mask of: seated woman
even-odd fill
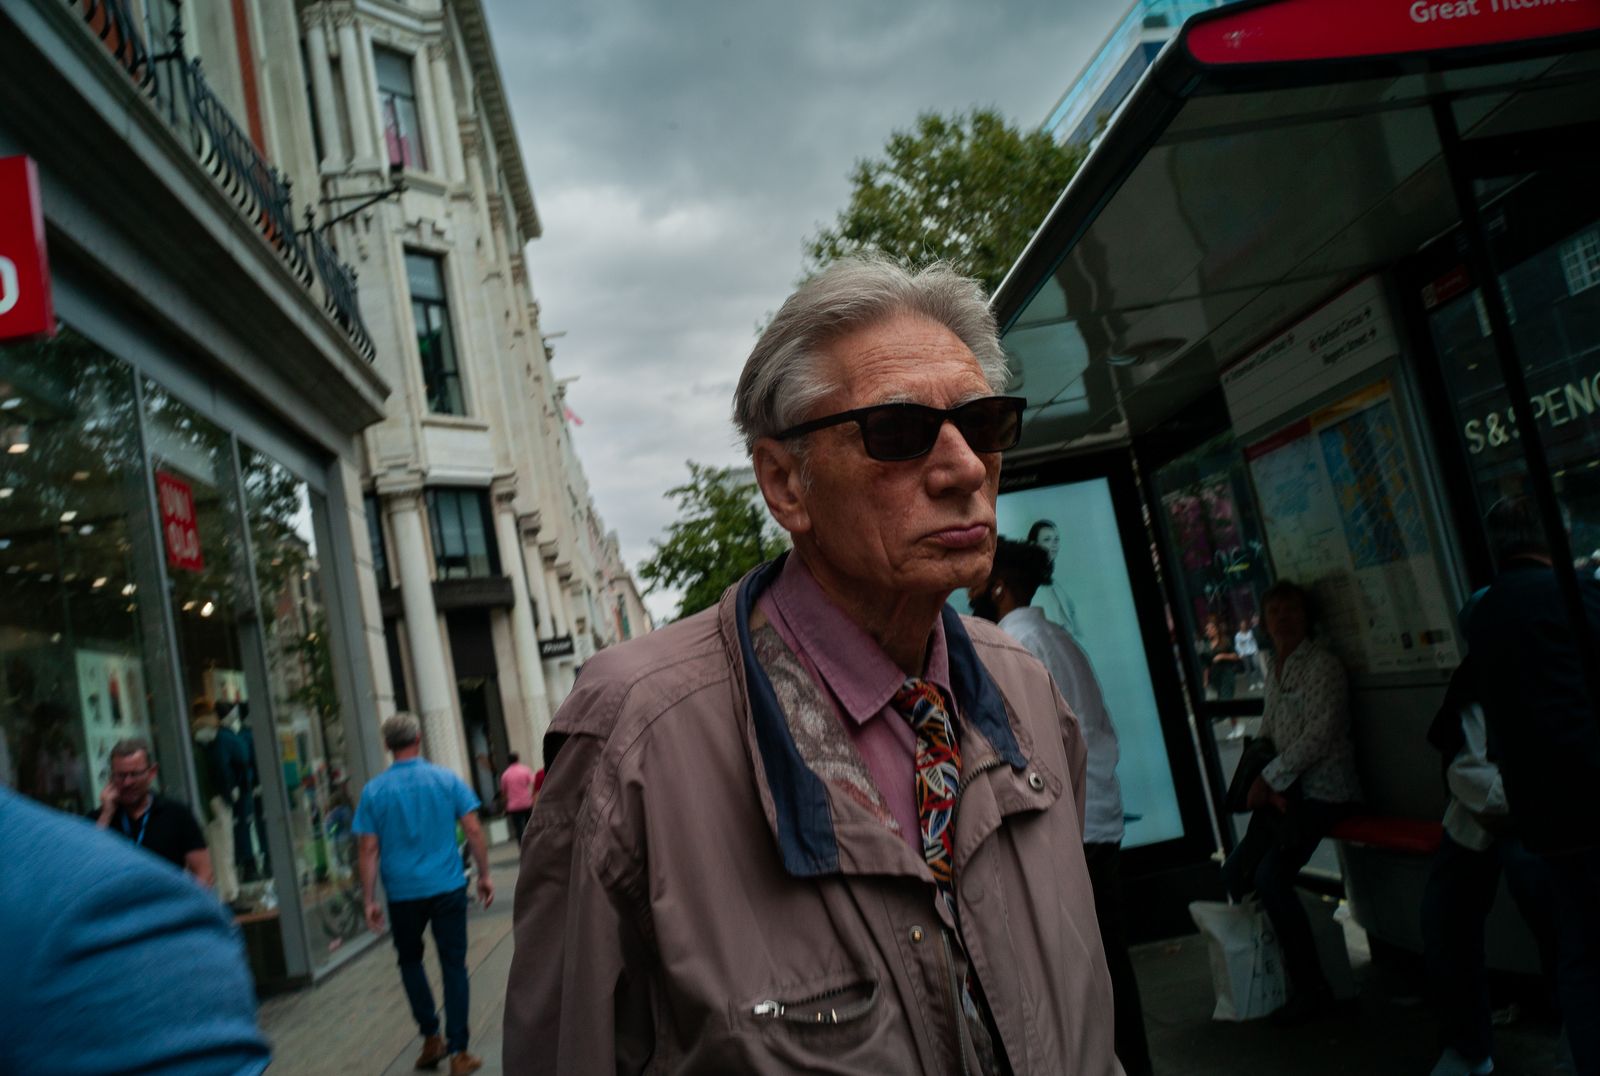
[[[1291,990],[1290,1002],[1274,1017],[1279,1023],[1297,1023],[1315,1016],[1332,1002],[1331,991],[1320,966],[1309,919],[1295,891],[1296,877],[1335,822],[1353,812],[1360,793],[1349,729],[1347,677],[1340,660],[1325,644],[1309,635],[1310,609],[1307,591],[1292,582],[1279,581],[1263,597],[1264,620],[1274,647],[1266,682],[1264,708],[1259,735],[1271,739],[1278,752],[1249,789],[1248,804],[1252,811],[1247,833],[1223,865],[1225,882],[1235,901],[1254,888],[1278,935]]]

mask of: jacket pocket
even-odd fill
[[[750,1016],[758,1020],[773,1020],[806,1025],[837,1025],[850,1023],[865,1018],[877,1004],[879,989],[876,981],[862,981],[795,1000],[765,999],[755,1002],[749,1009]]]
[[[765,994],[731,1006],[733,1069],[751,1073],[837,1073],[871,1071],[891,1071],[915,1050],[904,1021],[893,1009],[879,980],[855,976],[831,983],[823,982]]]

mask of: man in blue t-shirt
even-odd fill
[[[421,729],[415,716],[400,712],[382,723],[383,740],[395,759],[391,768],[366,784],[352,826],[360,841],[360,866],[369,928],[378,933],[384,928],[384,913],[375,896],[375,881],[381,873],[402,980],[425,1044],[415,1067],[430,1070],[449,1054],[451,1076],[463,1076],[481,1067],[481,1059],[467,1052],[469,992],[467,969],[466,888],[456,841],[456,822],[464,829],[478,870],[477,892],[486,908],[494,900],[485,840],[477,814],[479,799],[456,774],[420,759]],[[423,964],[423,931],[431,921],[445,993],[445,1038],[439,1036],[439,1020]]]

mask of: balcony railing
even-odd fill
[[[185,141],[196,158],[293,275],[310,293],[319,291],[327,311],[369,362],[376,353],[359,311],[354,271],[337,257],[322,232],[308,226],[304,233],[296,232],[290,181],[266,160],[205,80],[199,60],[184,58],[181,28],[176,21],[166,36],[171,48],[153,56],[126,0],[64,0],[106,47],[110,55]]]

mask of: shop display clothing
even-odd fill
[[[152,793],[150,806],[138,820],[130,818],[124,808],[119,806],[108,827],[109,831],[119,834],[146,850],[166,860],[182,870],[189,853],[206,849],[207,841],[187,805]],[[100,812],[96,810],[87,816],[91,822],[98,819]]]
[[[253,983],[238,936],[213,896],[117,837],[0,787],[0,960],[0,1008],[6,1033],[0,1036],[0,1072],[90,1076],[111,1072],[157,1072],[179,1076],[260,1074],[270,1061],[270,1048],[258,1029]]]

